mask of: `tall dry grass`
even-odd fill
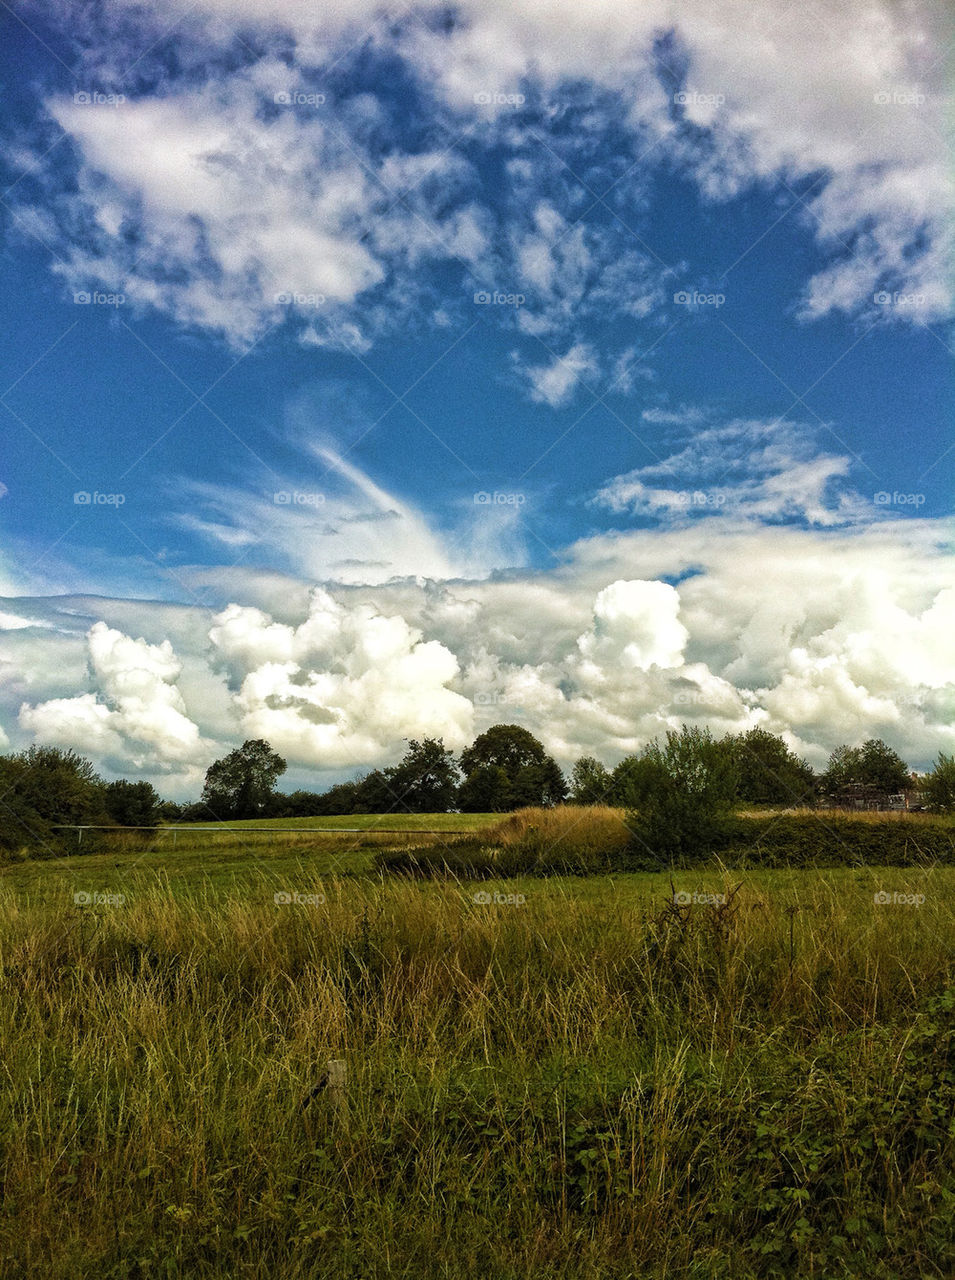
[[[273,1276],[535,1277],[829,1274],[830,1247],[798,1223],[872,1215],[874,1203],[899,1234],[856,1249],[872,1277],[939,1275],[940,1244],[916,1254],[906,1221],[943,1209],[950,1144],[924,1149],[898,1109],[919,1006],[953,982],[954,876],[946,871],[753,877],[733,896],[734,880],[684,874],[676,902],[664,877],[587,882],[508,881],[501,888],[325,879],[303,869],[293,884],[263,875],[257,893],[231,896],[206,885],[185,896],[147,876],[130,878],[122,904],[82,907],[0,892],[0,1034],[2,1038],[0,1275],[52,1277]],[[871,1097],[882,1148],[874,1163],[856,1143],[856,1108]],[[347,1102],[336,1106],[325,1081],[329,1059],[346,1061]],[[816,1158],[837,1187],[814,1203],[810,1165]],[[875,904],[877,890],[925,896],[921,903]],[[314,903],[275,903],[274,893],[313,895]],[[914,1066],[931,1094],[931,1064]],[[594,831],[607,832],[610,816],[594,813]],[[798,1145],[787,1150],[781,1133],[793,1125]]]

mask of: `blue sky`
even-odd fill
[[[291,778],[325,780],[390,759],[405,735],[432,732],[457,745],[494,718],[526,722],[566,762],[586,749],[611,761],[687,717],[723,730],[765,723],[818,763],[837,742],[885,735],[922,766],[951,742],[952,677],[942,638],[951,610],[952,431],[950,29],[942,5],[857,3],[792,14],[785,5],[610,6],[591,16],[565,4],[414,6],[398,15],[362,0],[314,14],[269,0],[202,0],[153,15],[124,0],[88,6],[20,4],[4,12],[0,298],[3,437],[0,574],[0,743],[46,740],[87,748],[107,773],[154,773],[159,787],[187,793],[215,753],[248,735],[270,736],[292,761]]]

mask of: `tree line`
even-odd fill
[[[226,821],[260,817],[285,818],[370,813],[505,812],[528,806],[608,804],[640,813],[642,823],[655,814],[658,827],[693,832],[689,811],[705,816],[741,804],[795,807],[835,799],[855,787],[887,795],[917,788],[925,808],[938,812],[955,812],[955,758],[941,754],[931,773],[918,779],[896,752],[879,739],[835,749],[820,776],[778,736],[759,728],[717,739],[706,729],[684,726],[610,768],[591,755],[577,760],[568,779],[540,741],[521,725],[501,724],[490,727],[457,756],[438,738],[411,739],[399,762],[322,791],[276,791],[287,762],[263,739],[249,740],[208,767],[200,800],[185,805],[163,800],[149,781],[101,780],[90,761],[71,750],[40,746],[0,758],[0,849],[62,844],[62,825],[149,827],[164,822]]]

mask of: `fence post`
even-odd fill
[[[344,1111],[346,1102],[346,1061],[339,1059],[330,1059],[327,1065],[327,1086],[328,1094],[340,1116]]]

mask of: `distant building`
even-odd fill
[[[923,807],[922,793],[916,786],[899,793],[887,793],[876,787],[866,784],[853,782],[823,796],[820,801],[822,807],[858,811],[881,811],[914,812],[920,811]]]

